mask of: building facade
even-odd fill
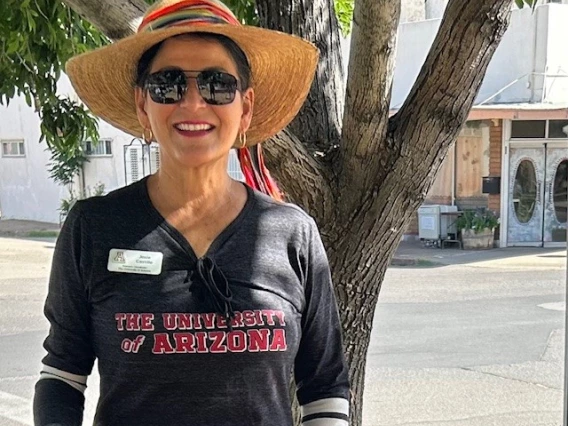
[[[533,11],[528,8],[513,11],[510,25],[488,68],[485,78],[468,120],[454,146],[449,152],[425,203],[455,205],[461,210],[476,208],[489,208],[500,216],[500,227],[496,236],[500,246],[561,246],[566,244],[568,141],[568,52],[565,42],[568,38],[568,0],[544,2]],[[402,23],[400,28],[391,108],[393,115],[403,103],[411,89],[437,32],[441,21],[441,15],[436,18]],[[407,231],[410,237],[418,235],[418,222],[417,217]]]

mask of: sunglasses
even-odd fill
[[[236,77],[228,73],[214,70],[194,71],[188,71],[177,69],[163,70],[150,74],[147,78],[144,84],[144,89],[148,91],[150,97],[154,102],[162,104],[172,104],[180,102],[187,92],[189,79],[195,79],[200,95],[207,104],[214,105],[226,105],[232,103],[235,98],[236,91],[240,90],[238,81]]]

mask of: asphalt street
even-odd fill
[[[391,267],[381,290],[368,358],[364,416],[364,424],[371,426],[401,425],[514,426],[561,426],[562,418],[565,294],[565,259],[560,251],[558,262],[540,268],[513,264],[509,258],[506,267],[500,267],[499,262],[428,267]],[[32,425],[31,408],[33,389],[44,353],[42,343],[48,327],[42,312],[53,242],[0,238],[0,426]],[[95,374],[90,380],[85,424],[91,424],[96,403],[97,389]]]

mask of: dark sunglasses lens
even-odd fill
[[[178,102],[182,99],[187,89],[187,79],[184,73],[180,70],[167,70],[165,71],[161,71],[151,74],[148,78],[145,86],[152,100],[157,103],[166,104],[170,104]]]
[[[208,104],[215,105],[223,105],[230,104],[234,100],[237,89],[237,79],[232,75],[227,73],[216,71],[202,71],[197,77],[197,83],[201,96]]]

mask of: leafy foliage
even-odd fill
[[[66,217],[71,209],[74,205],[81,197],[78,196],[73,189],[69,188],[69,197],[61,200],[59,209],[62,221]],[[90,187],[86,188],[87,193],[85,198],[104,195],[105,191],[105,185],[100,182],[95,185],[92,191]]]
[[[256,7],[254,0],[225,0],[225,4],[231,9],[240,20],[243,24],[252,25],[258,25],[258,15]]]
[[[30,107],[34,107],[42,121],[40,142],[45,140],[52,154],[50,168],[51,177],[63,184],[70,182],[83,164],[84,158],[81,147],[83,141],[88,138],[98,140],[96,119],[79,103],[56,94],[57,83],[64,69],[65,62],[72,56],[106,44],[108,40],[88,22],[83,20],[74,12],[60,1],[46,0],[3,0],[0,4],[0,37],[1,41],[0,62],[0,103],[7,104],[16,96],[22,96]]]
[[[520,8],[523,8],[525,4],[533,8],[536,7],[537,1],[538,0],[515,0],[516,5]]]
[[[340,26],[343,36],[346,36],[350,33],[353,16],[354,0],[334,0],[335,10]]]
[[[499,220],[495,214],[495,213],[490,210],[484,209],[478,209],[474,210],[466,210],[460,215],[456,221],[457,230],[472,230],[476,233],[479,233],[486,229],[494,230],[499,224]]]

